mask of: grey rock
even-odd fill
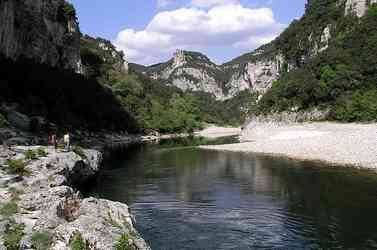
[[[19,206],[27,210],[33,211],[46,209],[48,208],[53,204],[58,203],[64,198],[72,196],[74,192],[73,192],[72,188],[65,186],[61,186],[57,187],[51,188],[50,189],[37,192],[28,193],[24,195],[20,196],[21,200],[19,203]]]
[[[31,176],[26,176],[21,180],[8,186],[21,191],[18,202],[19,212],[13,216],[15,221],[25,225],[25,235],[21,241],[22,249],[31,249],[31,237],[35,231],[47,231],[54,235],[52,249],[70,249],[69,242],[75,233],[79,232],[93,249],[103,250],[112,249],[116,241],[124,234],[129,234],[132,239],[132,243],[139,249],[150,249],[134,228],[128,205],[101,199],[90,198],[82,199],[79,193],[74,191],[71,187],[64,185],[83,182],[97,173],[103,156],[96,150],[84,150],[85,157],[80,156],[73,152],[57,152],[53,149],[48,149],[48,156],[29,163],[27,167],[31,172]],[[19,146],[14,148],[17,153],[16,157],[22,157],[25,152],[30,149],[36,150],[38,146],[31,147]],[[0,201],[9,201],[11,197],[11,192],[0,188]]]
[[[377,3],[377,0],[346,0],[345,15],[348,15],[352,13],[356,14],[359,18],[360,17],[364,16],[368,8],[371,4]]]
[[[15,60],[20,57],[24,57],[29,58],[41,63],[45,63],[51,66],[75,70],[76,72],[80,72],[81,68],[81,62],[79,49],[80,45],[79,41],[80,35],[76,17],[68,17],[64,15],[63,8],[65,0],[25,0],[23,1],[0,1],[0,37],[0,52],[10,58]]]
[[[58,240],[55,249],[68,246],[71,239],[75,232],[80,232],[85,240],[87,240],[94,249],[112,249],[116,241],[120,238],[123,233],[132,234],[136,232],[132,228],[132,220],[127,205],[121,203],[98,199],[91,198],[83,199],[79,212],[79,217],[73,222],[59,226],[56,230],[56,237]]]
[[[2,143],[4,141],[13,137],[17,137],[17,131],[16,133],[13,129],[7,128],[0,128],[0,143]]]
[[[11,138],[7,140],[6,139],[6,144],[10,146],[15,145],[30,145],[31,143],[31,139],[26,137],[14,137],[12,138]]]
[[[8,120],[11,125],[15,127],[26,131],[30,129],[30,118],[26,115],[18,112],[14,110],[11,110],[7,115]]]

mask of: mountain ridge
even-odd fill
[[[185,91],[201,91],[214,95],[217,100],[224,100],[232,98],[244,90],[255,93],[261,97],[272,87],[273,82],[277,80],[284,74],[301,67],[320,54],[327,50],[335,32],[339,20],[346,16],[353,16],[362,17],[371,5],[377,2],[376,0],[309,0],[306,5],[305,13],[300,19],[296,19],[277,37],[269,43],[263,45],[251,52],[242,55],[220,65],[213,62],[205,55],[199,52],[177,50],[171,59],[165,62],[149,66],[130,65],[137,71],[157,80],[165,80],[169,84],[177,87]]]

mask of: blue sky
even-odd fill
[[[113,41],[119,49],[123,49],[129,61],[144,64],[156,63],[168,59],[176,49],[196,50],[206,54],[217,63],[225,62],[243,53],[251,51],[262,44],[272,39],[277,35],[295,18],[302,16],[306,0],[161,0],[70,0],[77,10],[82,32],[94,36],[98,36]]]

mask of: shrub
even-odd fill
[[[76,16],[76,11],[73,5],[69,3],[65,2],[63,6],[63,10],[66,17],[69,18],[75,18]]]
[[[25,228],[24,224],[19,224],[11,223],[13,224],[8,224],[3,237],[4,241],[4,246],[5,246],[7,250],[19,250],[20,248],[20,242],[22,238],[24,235],[24,228]]]
[[[8,126],[9,124],[5,117],[0,112],[0,128],[3,128]]]
[[[35,232],[32,236],[32,246],[37,250],[49,250],[52,243],[52,235],[48,232]]]
[[[8,169],[11,174],[17,174],[23,176],[29,175],[30,173],[26,168],[26,163],[21,159],[17,159],[19,160],[7,160],[6,164],[8,165]]]
[[[85,153],[83,148],[79,146],[75,146],[73,149],[73,152],[80,156],[81,158],[86,159],[87,159],[87,157]]]
[[[38,158],[38,152],[34,150],[27,150],[25,153],[25,159],[28,160],[37,160]]]
[[[48,154],[47,149],[43,147],[39,147],[37,150],[37,153],[39,157],[46,157]]]
[[[115,249],[118,250],[135,250],[137,249],[131,242],[130,244],[131,239],[129,235],[127,234],[123,234],[115,245]]]
[[[83,238],[80,232],[75,232],[72,238],[71,239],[70,244],[70,248],[73,250],[90,250],[89,243],[84,239]]]
[[[0,209],[0,215],[6,218],[8,218],[17,213],[18,211],[18,206],[16,202],[15,201],[11,201],[9,202],[4,204]]]
[[[334,109],[335,109],[334,114],[334,118],[338,120],[350,122],[359,121],[377,121],[377,105],[376,101],[377,95],[377,90],[361,91],[361,90],[356,92],[350,96],[344,96],[337,104]]]

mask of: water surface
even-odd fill
[[[155,250],[203,249],[207,250],[224,249],[377,249],[377,176],[368,172],[339,168],[327,167],[316,164],[269,158],[248,154],[209,151],[190,147],[191,141],[166,141],[159,145],[148,145],[132,147],[119,158],[115,157],[107,162],[98,182],[91,192],[101,197],[128,203],[137,221],[136,227]]]

